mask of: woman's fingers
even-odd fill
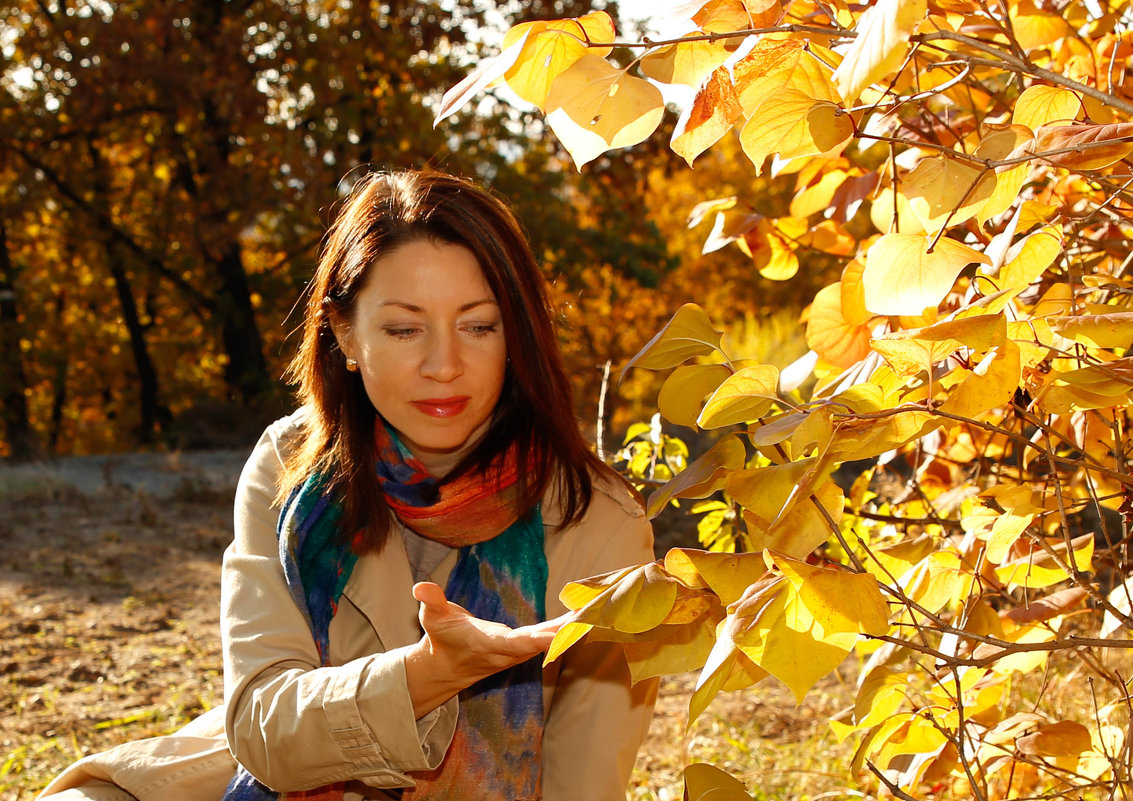
[[[418,582],[413,587],[413,594],[415,599],[436,611],[443,611],[448,602],[442,588],[438,585],[432,582]]]
[[[545,645],[539,650],[546,650],[561,627],[571,619],[573,613],[569,612],[559,617],[515,629],[514,631],[518,633],[522,632],[526,636],[534,637],[541,643],[545,641]]]
[[[418,716],[438,706],[458,691],[489,675],[524,661],[548,649],[560,627],[570,619],[569,615],[514,629],[500,623],[476,618],[460,606],[447,600],[442,587],[430,582],[421,582],[413,586],[413,595],[421,604],[419,616],[425,636],[406,660],[407,680],[415,712]]]
[[[418,582],[413,588],[414,597],[421,603],[420,618],[422,626],[436,648],[449,649],[466,657],[479,653],[490,660],[498,657],[525,658],[547,649],[558,630],[570,615],[513,629],[503,624],[474,617],[462,607],[447,600],[442,588],[433,582]]]

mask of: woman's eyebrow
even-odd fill
[[[393,300],[381,302],[380,307],[385,307],[394,306],[411,312],[422,313],[425,311],[422,307],[405,301]],[[498,305],[494,299],[489,297],[472,301],[461,305],[457,310],[462,313],[483,305]]]

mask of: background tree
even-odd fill
[[[44,453],[121,449],[138,443],[229,446],[246,440],[287,402],[278,378],[290,350],[288,314],[311,271],[330,210],[360,164],[391,168],[431,165],[475,177],[505,192],[522,186],[514,200],[554,275],[571,281],[603,251],[624,274],[651,281],[666,270],[664,246],[640,216],[601,212],[630,205],[629,193],[618,180],[599,188],[576,181],[555,141],[530,128],[530,116],[498,105],[467,124],[433,127],[429,106],[478,49],[486,16],[499,17],[495,4],[444,4],[435,2],[287,3],[268,0],[104,3],[6,3],[0,100],[0,137],[6,242],[4,334],[20,346],[5,350],[3,453],[26,455],[33,439]],[[524,5],[536,14],[581,13],[590,3]],[[593,397],[580,410],[592,415]]]
[[[689,4],[687,35],[622,38],[602,15],[514,26],[500,48],[446,95],[438,119],[454,114],[485,84],[500,80],[538,108],[580,169],[654,136],[666,117],[660,85],[684,87],[688,97],[669,144],[691,167],[722,150],[733,173],[752,177],[735,191],[712,192],[688,209],[693,222],[713,220],[705,250],[736,246],[768,282],[819,278],[804,317],[808,353],[782,371],[772,360],[744,358],[700,305],[684,304],[623,369],[663,372],[659,411],[668,422],[714,434],[714,445],[687,464],[659,424],[643,426],[624,454],[637,479],[663,462],[674,475],[648,497],[652,515],[680,499],[696,499],[705,550],[674,548],[659,562],[576,583],[563,592],[577,615],[555,638],[550,661],[583,636],[623,642],[635,677],[700,669],[689,716],[699,716],[717,693],[776,677],[802,702],[812,685],[859,649],[857,704],[830,725],[859,743],[846,775],[872,793],[907,798],[1124,797],[1129,783],[1129,630],[1128,541],[1133,513],[1128,437],[1133,316],[1128,310],[1133,168],[1133,82],[1129,78],[1133,16],[1127,3],[948,0],[883,0],[863,6],[804,0],[714,0]],[[689,767],[686,797],[747,797],[742,784],[709,766]],[[1054,682],[1075,682],[1082,708],[1058,708],[1042,690]],[[1019,689],[1035,671],[1043,676],[1035,699]],[[714,296],[713,286],[689,286],[689,301]]]

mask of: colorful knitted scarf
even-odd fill
[[[516,627],[544,620],[547,570],[539,508],[519,520],[516,507],[517,460],[512,452],[486,475],[466,475],[446,484],[431,476],[380,421],[376,433],[379,457],[376,469],[387,503],[402,523],[420,535],[460,550],[445,595],[475,616]],[[418,785],[403,792],[406,800],[527,801],[541,798],[543,711],[541,658],[537,657],[483,680],[459,693],[459,715],[453,740],[440,766],[430,773],[414,775]],[[278,524],[280,557],[288,587],[310,628],[323,666],[329,666],[329,625],[359,555],[360,537],[344,538],[338,529],[343,507],[325,475],[314,474],[286,500]],[[340,783],[302,792],[274,793],[240,767],[222,801],[342,801],[344,784]]]

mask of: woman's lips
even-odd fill
[[[467,406],[470,399],[466,396],[457,397],[419,400],[411,402],[413,406],[426,415],[437,418],[446,418],[460,414]]]

